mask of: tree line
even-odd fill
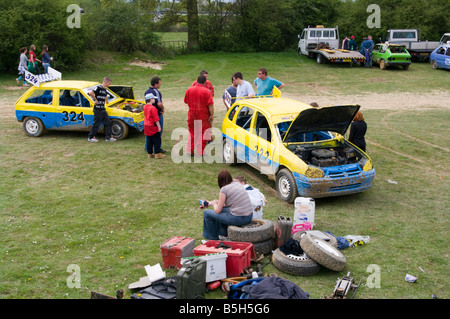
[[[420,29],[423,40],[438,41],[444,32],[450,32],[450,21],[447,17],[450,10],[450,0],[246,0],[225,1],[217,0],[81,0],[74,6],[74,0],[0,0],[0,69],[13,73],[17,68],[20,48],[35,44],[38,49],[47,44],[55,60],[55,67],[62,70],[76,68],[82,64],[86,53],[90,50],[106,50],[122,52],[144,51],[157,55],[166,52],[161,46],[161,40],[154,32],[168,30],[175,25],[184,25],[188,32],[189,48],[193,50],[240,52],[279,51],[295,48],[298,40],[297,36],[307,26],[323,25],[327,27],[339,26],[340,37],[354,35],[360,41],[369,34],[376,40],[382,39],[389,28],[409,28]],[[378,19],[378,24],[375,28],[368,20]],[[376,5],[378,10],[368,10],[370,5]]]

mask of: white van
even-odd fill
[[[298,47],[298,55],[309,55],[308,51],[318,48],[319,42],[329,46],[330,49],[339,49],[339,32],[338,27],[334,28],[326,28],[320,25],[314,27],[309,27],[304,29],[301,35],[298,36],[299,40]]]

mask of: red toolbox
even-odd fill
[[[186,257],[190,257],[194,256],[193,250],[195,246],[195,239],[186,237],[179,236],[175,236],[160,245],[163,261],[163,266],[165,269],[172,268],[181,269],[181,258]]]
[[[225,252],[227,255],[226,265],[226,269],[227,277],[234,277],[238,276],[242,273],[244,269],[251,266],[251,259],[256,257],[254,248],[252,243],[244,242],[221,241],[219,240],[210,240],[194,248],[194,256],[202,256],[208,254],[217,253],[221,253]]]

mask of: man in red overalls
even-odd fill
[[[206,77],[204,75],[200,75],[197,80],[197,84],[188,88],[185,95],[184,102],[189,106],[188,117],[189,138],[186,152],[192,155],[196,149],[196,155],[202,156],[205,147],[207,143],[211,138],[210,136],[214,113],[213,98],[211,93],[204,85],[206,81]]]

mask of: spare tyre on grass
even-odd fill
[[[300,243],[303,236],[308,232],[311,236],[315,236],[326,241],[327,243],[336,248],[338,247],[338,243],[336,237],[328,233],[316,230],[307,230],[305,231],[301,231],[294,233],[292,237]],[[323,238],[327,238],[326,240]]]
[[[336,271],[342,271],[345,267],[346,263],[346,259],[344,255],[336,248],[331,245],[325,241],[319,238],[308,233],[305,233],[301,238],[300,245],[302,249],[308,256],[321,265],[329,269]]]
[[[272,262],[276,268],[285,273],[293,275],[308,276],[316,274],[320,271],[321,266],[317,262],[312,259],[305,253],[299,256],[290,254],[286,256],[278,247],[273,253],[272,258]]]

